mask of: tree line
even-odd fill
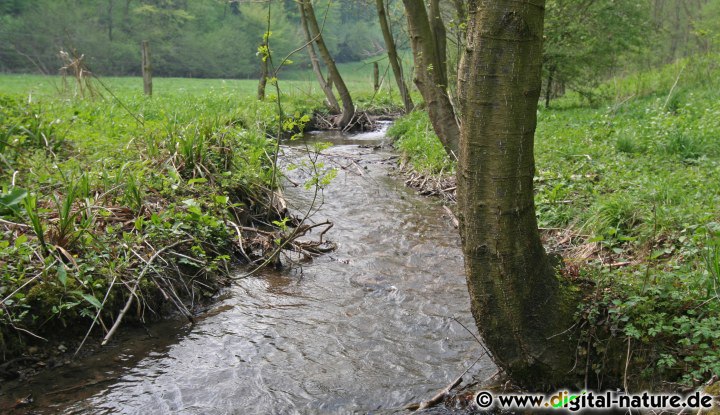
[[[143,40],[149,41],[152,49],[154,72],[157,76],[218,78],[257,78],[260,71],[258,49],[268,25],[267,1],[192,0],[2,0],[0,4],[0,72],[57,74],[60,65],[59,50],[72,51],[85,55],[85,61],[94,73],[101,75],[140,75],[140,45]],[[361,2],[350,1],[336,2],[316,2],[328,48],[338,62],[356,61],[382,53],[383,41],[374,10]],[[303,37],[297,3],[292,0],[272,1],[271,22],[273,53],[284,55],[302,44]],[[309,67],[309,58],[302,53],[292,57],[297,66]]]

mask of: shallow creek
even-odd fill
[[[417,196],[398,179],[388,174],[395,162],[395,154],[383,145],[383,131],[352,135],[325,133],[309,135],[305,142],[319,140],[334,143],[322,153],[324,163],[340,167],[338,175],[322,194],[322,203],[311,219],[318,222],[328,219],[335,225],[324,237],[337,243],[337,250],[287,272],[269,271],[238,280],[194,326],[176,322],[165,323],[127,337],[107,352],[45,372],[26,384],[1,387],[0,404],[31,394],[36,402],[16,413],[66,413],[77,414],[130,413],[142,414],[401,413],[404,405],[428,399],[462,373],[483,351],[472,335],[450,317],[454,317],[475,332],[465,284],[459,238],[437,200]],[[288,183],[285,194],[292,211],[306,210],[313,191]],[[469,373],[482,379],[497,370],[488,358],[481,359]],[[285,161],[300,162],[302,143],[292,143],[284,149]],[[289,173],[292,182],[303,182],[300,169]],[[450,410],[440,408],[431,412],[441,414]]]

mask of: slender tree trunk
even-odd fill
[[[340,97],[342,105],[342,114],[338,123],[339,128],[344,128],[350,124],[355,113],[355,109],[352,100],[351,96],[323,39],[314,11],[311,0],[300,0],[304,9],[306,21],[310,32],[318,47],[318,51],[326,66]]]
[[[441,85],[448,86],[447,65],[447,32],[440,11],[439,0],[430,0],[429,20],[434,40],[435,52],[438,63],[436,70],[438,71],[439,79]]]
[[[379,66],[377,62],[373,62],[373,84],[374,92],[378,91],[380,87],[379,72]]]
[[[467,19],[467,5],[465,0],[453,0],[455,8],[457,21],[459,27],[456,29],[460,35],[458,40],[459,45],[465,38],[466,32],[463,27],[466,27]]]
[[[556,69],[555,65],[553,65],[549,68],[548,73],[548,77],[546,85],[545,94],[545,107],[549,109],[550,107],[550,102],[552,93],[553,81],[554,76]]]
[[[540,95],[544,0],[521,1],[511,0],[481,1],[470,13],[467,49],[460,66],[459,84],[462,126],[458,167],[458,203],[461,235],[472,311],[482,337],[497,363],[522,385],[534,389],[559,386],[575,386],[568,383],[575,359],[574,343],[568,334],[577,302],[570,290],[564,290],[542,245],[537,227],[533,194],[534,159],[533,146],[538,99]]]
[[[142,71],[144,87],[144,91],[145,95],[152,96],[152,91],[153,87],[152,82],[152,70],[150,50],[148,41],[142,41]]]
[[[397,52],[396,44],[389,26],[385,7],[384,0],[376,0],[376,7],[378,14],[379,20],[385,43],[389,60],[405,109],[406,114],[411,112],[414,107],[412,100],[409,93],[403,73],[402,63]]]
[[[449,93],[451,98],[451,102],[454,104],[456,113],[460,112],[458,101],[456,88],[457,82],[458,66],[464,52],[466,35],[467,19],[467,0],[453,0],[456,22],[454,29],[455,39],[455,57],[451,60],[448,55],[448,72]]]
[[[332,85],[330,82],[326,81],[322,73],[317,55],[315,51],[313,36],[311,34],[308,25],[305,9],[302,4],[298,4],[300,15],[301,23],[307,44],[306,48],[311,61],[312,69],[315,74],[319,84],[326,97],[328,107],[332,112],[339,113],[340,111],[340,106],[332,90]]]
[[[447,153],[452,157],[457,157],[459,147],[460,131],[453,107],[447,92],[447,81],[442,68],[445,64],[445,56],[439,56],[435,38],[423,0],[403,0],[406,12],[414,59],[415,84],[420,91],[427,106],[428,112],[433,128],[440,139]]]
[[[113,40],[113,12],[114,0],[108,0],[108,38],[111,43]]]
[[[260,47],[261,52],[260,75],[258,87],[257,99],[261,101],[265,99],[266,86],[267,82],[268,72],[269,74],[268,65],[268,44],[267,40],[264,40]]]

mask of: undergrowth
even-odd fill
[[[179,89],[150,99],[121,88],[103,99],[87,100],[52,93],[0,96],[0,295],[0,360],[11,359],[33,343],[43,344],[57,335],[82,334],[94,325],[106,333],[129,298],[136,295],[140,306],[130,313],[138,320],[151,319],[173,309],[191,318],[192,309],[217,291],[235,263],[252,261],[273,246],[272,242],[246,237],[246,225],[272,227],[271,222],[283,214],[270,206],[277,183],[273,183],[272,156],[278,119],[273,101],[244,100],[223,87],[195,93]],[[303,98],[287,97],[287,112],[301,118],[317,109]]]
[[[396,120],[388,130],[387,135],[395,140],[394,145],[402,154],[405,162],[409,163],[415,170],[431,174],[448,173],[454,172],[454,164],[448,156],[433,129],[425,111],[415,111]]]

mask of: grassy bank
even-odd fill
[[[278,119],[274,101],[259,102],[255,99],[256,81],[155,79],[155,97],[143,97],[140,78],[113,78],[94,85],[99,95],[94,98],[76,96],[73,83],[64,91],[59,78],[9,75],[0,77],[0,238],[0,362],[13,358],[34,344],[42,347],[55,339],[79,339],[92,328],[95,335],[106,334],[121,316],[128,320],[148,320],[175,311],[192,318],[193,308],[215,293],[235,264],[257,260],[273,247],[273,240],[266,241],[242,227],[259,226],[269,228],[278,215],[270,205],[277,180],[271,169]],[[320,109],[321,100],[312,92],[305,93],[306,82],[282,83],[284,111],[295,120]]]
[[[588,283],[587,301],[579,312],[582,366],[589,352],[588,375],[594,377],[610,371],[621,374],[625,368],[605,367],[608,353],[630,355],[629,384],[660,386],[662,381],[696,384],[720,372],[720,129],[720,70],[716,57],[679,62],[662,69],[608,81],[595,92],[598,100],[593,108],[573,94],[554,102],[551,109],[540,108],[536,141],[536,204],[540,223],[550,248],[564,255],[566,276]],[[400,119],[390,131],[411,166],[433,173],[452,170],[423,112]]]

